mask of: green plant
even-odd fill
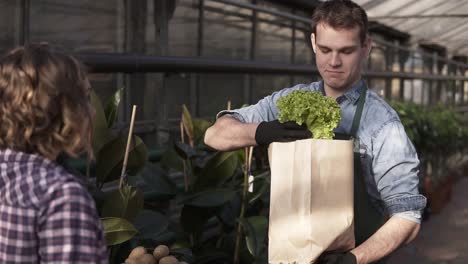
[[[120,102],[121,89],[111,99],[105,109],[96,95],[92,93],[92,101],[96,111],[96,118],[94,124],[93,144],[96,161],[89,166],[94,177],[89,177],[91,191],[95,197],[105,230],[106,239],[111,251],[111,262],[123,262],[133,247],[140,246],[150,249],[162,244],[171,245],[171,253],[179,259],[194,263],[228,263],[232,261],[236,237],[236,223],[242,226],[240,249],[240,257],[243,262],[266,261],[266,247],[268,195],[269,176],[268,172],[261,173],[255,177],[254,192],[245,196],[245,213],[239,219],[242,193],[244,188],[244,173],[245,155],[242,151],[228,152],[216,152],[203,144],[204,132],[212,123],[201,119],[193,119],[186,106],[182,106],[181,131],[181,138],[166,147],[159,163],[147,162],[147,149],[140,137],[134,136],[128,163],[128,183],[117,189],[107,187],[117,185],[123,161],[126,139],[126,135],[113,133],[111,129],[116,119],[117,108]],[[169,175],[181,175],[185,176],[183,186],[175,184]],[[174,213],[180,217],[173,218]],[[177,207],[171,202],[176,201]]]
[[[101,188],[106,183],[119,179],[121,173],[122,165],[128,135],[121,133],[114,135],[111,129],[115,122],[117,109],[120,103],[122,89],[120,89],[110,99],[106,106],[105,111],[100,100],[94,92],[91,93],[91,101],[95,111],[95,118],[93,124],[93,133],[92,142],[95,159],[95,165],[96,185]],[[143,168],[147,159],[147,148],[139,136],[133,136],[132,144],[129,152],[128,171],[128,175],[137,175]]]
[[[95,111],[95,118],[93,124],[93,135],[92,139],[95,161],[86,167],[93,168],[94,177],[88,176],[89,183],[94,182],[95,187],[91,189],[97,202],[97,207],[103,223],[107,244],[110,248],[111,256],[111,262],[115,262],[120,249],[123,244],[138,235],[145,230],[147,219],[152,219],[153,223],[158,225],[158,235],[167,229],[167,219],[162,214],[152,211],[144,210],[145,195],[141,189],[136,186],[136,178],[144,171],[147,164],[147,150],[142,140],[137,136],[132,136],[126,170],[122,175],[122,168],[128,136],[122,132],[118,133],[113,132],[112,128],[115,123],[122,93],[121,88],[111,98],[104,109],[101,102],[95,93],[91,92],[91,101]],[[122,177],[126,178],[120,186],[116,182]],[[127,176],[130,177],[129,181],[134,183],[127,183]],[[106,191],[102,190],[107,183]],[[89,168],[86,174],[90,174]],[[152,178],[153,182],[158,180]],[[154,228],[150,231],[155,232]]]
[[[241,214],[242,200],[242,195],[245,189],[245,172],[246,154],[241,151],[227,152],[216,152],[208,148],[202,142],[204,132],[209,125],[205,120],[193,119],[187,109],[183,106],[182,127],[183,133],[181,138],[187,137],[189,144],[178,142],[174,143],[174,150],[180,159],[184,160],[185,170],[173,162],[168,163],[162,162],[165,167],[187,174],[188,185],[180,195],[179,203],[182,207],[180,219],[183,235],[180,242],[186,244],[197,257],[195,263],[231,263],[236,241],[236,226],[238,222],[243,226],[241,251],[240,256],[243,260],[250,263],[266,258],[266,247],[267,217],[260,214],[260,210],[252,210],[255,203],[260,203],[261,197],[267,193],[268,173],[257,175],[254,182],[254,193],[247,195],[246,200],[245,214]]]
[[[442,182],[447,175],[449,158],[457,154],[463,152],[467,145],[468,139],[468,129],[466,126],[467,121],[465,117],[446,106],[439,105],[432,107],[426,107],[412,103],[397,102],[393,102],[392,106],[398,113],[408,135],[414,144],[422,163],[422,167],[425,177],[429,177],[435,183]]]

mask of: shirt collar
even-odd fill
[[[0,163],[5,163],[14,162],[25,163],[33,161],[36,161],[42,163],[47,163],[54,162],[38,154],[34,153],[28,153],[11,149],[10,148],[6,148],[4,149],[0,149]]]
[[[360,96],[361,92],[363,88],[366,84],[365,84],[364,80],[361,79],[346,92],[341,96],[340,96],[336,99],[338,103],[340,103],[345,99],[349,100],[352,104],[358,103],[357,102]],[[321,82],[320,80],[319,90],[323,95],[327,95],[325,93],[323,79]]]
[[[321,95],[326,96],[326,94],[324,88],[324,82],[322,79],[319,83],[319,91],[323,94]]]
[[[357,103],[358,100],[360,96],[364,86],[366,85],[364,81],[361,79],[342,96],[344,96],[353,104]]]

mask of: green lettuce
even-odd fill
[[[333,129],[337,127],[341,119],[341,113],[340,108],[336,101],[330,97],[324,96],[319,92],[298,90],[296,90],[282,97],[277,100],[277,106],[279,110],[279,121],[283,123],[290,121],[294,121],[300,125],[305,124],[312,133],[314,139],[332,139],[334,136]]]

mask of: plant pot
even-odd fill
[[[436,214],[441,212],[442,210],[448,203],[451,200],[453,187],[453,183],[454,181],[452,176],[445,176],[442,181],[436,184],[435,185],[431,177],[426,177],[425,182],[425,193],[428,200],[427,206],[430,208],[430,212]]]
[[[465,161],[463,165],[463,176],[468,177],[468,159],[466,160]]]

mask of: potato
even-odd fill
[[[179,263],[177,259],[173,256],[168,256],[164,257],[159,260],[159,264],[177,264]]]
[[[160,245],[156,247],[153,252],[153,256],[159,261],[162,258],[168,256],[170,252],[168,247],[165,245]]]
[[[138,258],[137,257],[138,264],[156,264],[157,262],[155,258],[154,259],[153,255],[149,254],[145,254],[143,255]]]
[[[127,258],[124,263],[127,264],[139,264],[139,263],[137,258]]]
[[[131,252],[128,257],[129,259],[136,258],[137,258],[145,254],[146,254],[146,249],[144,247],[140,246],[135,248],[131,251]]]

